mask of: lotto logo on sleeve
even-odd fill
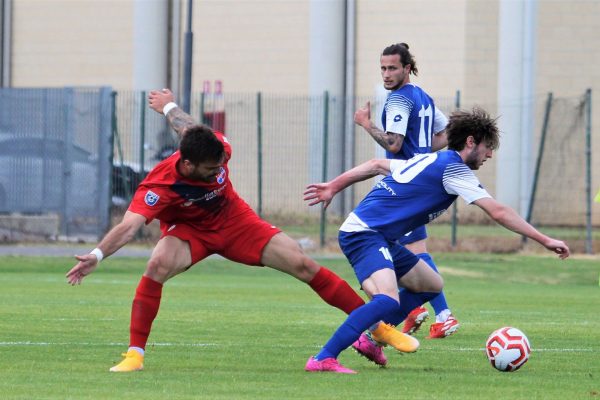
[[[394,117],[394,122],[398,122],[402,120],[402,116],[399,114]]]
[[[144,200],[145,202],[148,206],[154,206],[158,201],[160,197],[160,196],[150,190],[146,193]]]

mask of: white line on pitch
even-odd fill
[[[0,346],[87,346],[127,346],[126,343],[112,343],[72,342],[43,342],[21,341],[13,342],[0,342]],[[148,347],[156,346],[165,347],[213,347],[226,346],[230,347],[236,344],[201,343],[178,343],[160,342],[158,343],[149,343]],[[537,352],[575,353],[582,352],[600,352],[598,349],[586,348],[533,348],[532,351]],[[485,348],[446,348],[442,351],[471,352],[483,352]],[[300,346],[278,344],[270,346],[279,348],[304,347]],[[421,350],[439,351],[439,348],[433,348],[421,347]],[[311,347],[321,347],[316,345]]]

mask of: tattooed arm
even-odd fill
[[[176,132],[180,140],[184,134],[186,129],[199,124],[192,117],[177,106],[168,111],[166,116],[170,125]],[[154,90],[149,93],[148,98],[150,108],[160,114],[163,114],[163,110],[166,105],[172,102],[174,103],[174,94],[168,89],[163,89],[161,90]]]
[[[397,153],[402,147],[404,136],[400,134],[389,132],[385,132],[381,130],[371,121],[370,102],[366,103],[365,107],[359,108],[355,113],[354,118],[354,122],[364,128],[378,144],[391,153]]]

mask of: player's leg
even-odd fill
[[[429,337],[444,337],[456,331],[459,328],[458,321],[452,316],[443,291],[429,302],[433,308],[436,316],[436,321],[431,327]],[[426,243],[427,235],[425,226],[421,226],[408,234],[398,243],[404,245],[411,251],[426,262],[437,272],[437,268],[431,256],[427,251]],[[429,316],[427,309],[423,306],[419,306],[411,311],[405,320],[402,331],[405,333],[413,334],[417,331]],[[446,324],[447,319],[451,320]]]
[[[390,244],[389,249],[395,270],[395,276],[401,286],[408,290],[399,291],[400,307],[398,312],[389,316],[383,321],[388,324],[380,324],[374,329],[370,329],[372,338],[377,342],[391,345],[398,349],[395,344],[388,339],[389,334],[394,332],[388,326],[396,326],[405,319],[409,312],[425,303],[438,294],[441,290],[443,286],[443,282],[440,276],[435,272],[423,261],[403,246],[396,244]]]
[[[428,338],[444,338],[456,332],[460,326],[459,322],[453,316],[447,304],[443,290],[440,294],[430,300],[429,302],[432,306],[436,315],[436,321],[430,327],[430,332]],[[429,253],[416,254],[428,264],[431,268],[437,272],[437,268],[432,258]],[[409,321],[410,313],[406,320]]]
[[[427,232],[425,226],[422,226],[406,234],[402,239],[398,241],[398,244],[403,245],[409,250],[418,256],[418,255],[426,252],[426,244]],[[413,334],[419,330],[421,326],[429,317],[429,311],[422,304],[421,306],[414,308],[408,315],[404,322],[402,329],[402,333]]]
[[[387,341],[400,351],[407,352],[416,351],[420,344],[417,340],[394,329],[390,325],[378,322],[388,319],[399,312],[398,295],[398,288],[392,258],[388,250],[386,240],[375,232],[367,231],[363,232],[340,232],[340,246],[345,255],[352,266],[360,284],[371,300],[366,304],[353,311],[317,355],[309,359],[305,368],[308,371],[328,371],[341,372],[329,368],[331,364],[337,363],[336,359],[340,352],[361,339],[363,332],[373,325],[378,325],[377,329],[380,333],[385,331]],[[386,360],[376,361],[368,346],[365,348],[353,346],[359,352],[380,365],[385,365]],[[418,260],[416,256],[412,255],[414,263]]]
[[[410,311],[422,305],[434,297],[442,290],[443,282],[440,276],[436,273],[422,260],[413,255],[418,261],[413,267],[406,267],[406,265],[410,265],[394,259],[396,270],[396,276],[399,277],[399,284],[407,290],[399,291],[400,306],[398,310],[395,314],[388,315],[384,320],[387,324],[381,323],[378,325],[370,328],[370,335],[375,342],[384,344],[388,344],[400,350],[393,341],[394,335],[390,341],[390,334],[395,335],[395,330],[390,329],[390,326],[395,326],[404,320]],[[397,250],[394,257],[399,257]],[[404,334],[407,337],[412,337]]]
[[[289,274],[306,283],[327,303],[343,311],[347,314],[364,304],[364,300],[351,288],[349,284],[329,269],[320,265],[304,254],[298,243],[284,233],[280,232],[271,238],[263,250],[261,260],[262,264]]]
[[[137,287],[132,305],[130,327],[130,342],[128,351],[123,361],[109,370],[113,372],[129,372],[143,369],[144,353],[147,340],[151,330],[152,324],[159,310],[163,284],[172,277],[186,270],[192,263],[189,243],[174,236],[164,236],[159,241],[154,249],[145,271]]]
[[[327,303],[340,309],[348,314],[365,304],[361,297],[343,280],[327,268],[318,265],[311,259],[305,256],[295,241],[282,234],[281,237],[274,237],[273,241],[268,244],[276,246],[268,249],[267,258],[262,261],[267,265],[272,265],[276,268],[288,273],[292,274],[302,280],[301,274],[308,270],[312,276],[308,282],[312,289]],[[355,340],[353,347],[358,353],[379,365],[386,366],[387,360],[381,347],[369,341],[367,337],[361,337]],[[273,253],[279,254],[279,258],[275,257]]]
[[[275,227],[263,220],[250,209],[245,213],[236,217],[235,223],[220,232],[226,243],[219,253],[231,260],[250,265],[264,265],[286,273],[308,284],[327,303],[348,313],[365,303],[361,297],[343,280],[337,275],[325,267],[321,266],[304,254],[298,243]]]
[[[305,367],[306,371],[312,372],[325,371],[354,373],[346,370],[336,361],[339,354],[357,340],[367,328],[384,318],[387,314],[398,312],[397,288],[394,282],[394,273],[392,269],[386,268],[375,272],[367,280],[363,281],[363,287],[376,293],[370,292],[371,301],[353,311],[331,337],[316,356],[310,357]]]
[[[337,330],[317,355],[309,359],[304,370],[311,371],[322,371],[345,372],[337,369],[338,364],[336,359],[341,351],[348,347],[361,336],[362,332],[379,321],[399,312],[398,291],[393,263],[384,239],[374,232],[356,232],[352,233],[340,232],[340,244],[344,253],[352,265],[363,290],[368,294],[371,299],[368,303],[354,310]],[[399,335],[406,337],[408,341],[404,343],[404,351],[410,352],[418,349],[418,340],[394,330]]]
[[[445,316],[444,321],[450,313],[450,312],[445,296],[442,291],[439,295],[434,298],[429,302],[432,306],[436,315],[436,319],[441,316]],[[414,253],[420,258],[428,264],[434,271],[438,272],[437,266],[435,264],[430,254],[425,252],[420,253]]]

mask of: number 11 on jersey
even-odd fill
[[[433,122],[433,107],[428,105],[426,108],[421,105],[421,109],[419,111],[420,122],[419,141],[419,147],[430,147]]]

